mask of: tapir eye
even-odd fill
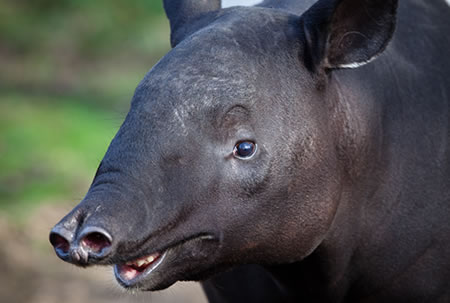
[[[237,158],[243,159],[247,159],[251,157],[255,154],[256,150],[256,145],[254,142],[250,141],[241,141],[236,144],[233,151],[233,155]]]

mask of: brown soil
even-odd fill
[[[108,303],[130,303],[134,302],[169,303],[181,302],[190,303],[205,303],[206,299],[198,283],[178,283],[164,291],[132,294],[122,290],[115,281],[111,269],[100,267],[85,269],[80,269],[59,260],[55,255],[48,241],[48,233],[51,228],[70,208],[53,205],[47,205],[42,207],[30,217],[25,226],[19,227],[0,214],[0,303],[7,303]]]

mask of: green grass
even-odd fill
[[[75,99],[37,96],[29,96],[18,94],[0,94],[0,211],[4,212],[15,217],[25,216],[41,203],[82,198],[109,143],[120,125],[122,118],[119,114],[102,110]],[[91,104],[96,104],[94,99]]]

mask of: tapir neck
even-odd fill
[[[374,114],[382,111],[381,105],[374,103],[372,97],[364,91],[358,91],[346,83],[351,80],[332,75],[329,81],[326,96],[329,112],[328,116],[333,118],[329,122],[330,131],[334,132],[335,144],[338,160],[341,164],[341,185],[342,191],[339,196],[338,207],[331,227],[322,244],[317,247],[313,253],[298,263],[271,267],[269,269],[275,280],[283,287],[286,294],[296,296],[289,299],[293,302],[339,302],[344,299],[351,287],[353,282],[359,275],[358,270],[350,266],[353,261],[353,256],[359,251],[361,230],[367,228],[363,219],[364,202],[370,193],[367,189],[372,188],[375,192],[377,185],[372,183],[372,175],[377,173],[384,152],[380,143],[383,130],[380,122]]]
[[[307,302],[354,302],[379,301],[405,289],[414,289],[418,277],[439,270],[439,260],[444,261],[443,252],[438,248],[445,246],[450,229],[446,216],[450,210],[447,196],[442,195],[450,179],[448,160],[450,154],[447,142],[449,131],[445,117],[448,113],[448,100],[436,98],[414,98],[414,90],[398,95],[394,79],[383,78],[376,69],[369,66],[369,70],[337,73],[330,81],[330,99],[336,131],[342,135],[336,137],[336,147],[344,168],[342,192],[334,220],[324,240],[313,253],[294,266],[277,266],[270,270],[283,287],[291,288],[296,300]],[[363,77],[371,73],[378,82]],[[392,64],[383,60],[378,64]],[[443,283],[441,292],[447,292]]]

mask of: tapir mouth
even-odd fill
[[[205,259],[207,255],[212,256],[209,245],[213,243],[217,243],[217,238],[209,234],[204,233],[189,238],[156,252],[119,264],[114,264],[114,272],[116,279],[122,287],[130,289],[135,288],[133,289],[152,290],[161,289],[168,286],[161,282],[167,279],[171,280],[168,275],[170,273],[174,274],[174,266],[190,267],[195,259]]]
[[[154,253],[150,255],[137,259],[133,261],[129,261],[124,264],[118,264],[114,265],[114,271],[116,278],[120,283],[126,287],[130,287],[135,284],[144,279],[149,275],[164,261],[167,251],[163,253]]]

